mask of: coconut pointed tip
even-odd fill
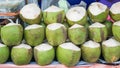
[[[46,27],[51,30],[55,30],[61,28],[62,27],[66,28],[63,24],[57,23],[54,23],[50,24]]]
[[[65,49],[73,50],[76,51],[80,51],[81,49],[74,44],[70,42],[66,42],[68,43],[64,43],[60,45],[59,46]]]
[[[17,46],[12,47],[15,48],[20,48],[31,49],[31,46],[30,46],[26,44],[22,44],[24,43],[21,44]]]
[[[85,26],[83,26],[78,24],[77,24],[75,24],[68,29],[80,28]]]
[[[104,40],[102,44],[108,47],[111,47],[120,46],[120,42],[117,41],[113,38],[111,38],[109,39],[105,41]]]
[[[44,12],[58,12],[64,10],[56,6],[53,5],[44,10]]]
[[[101,28],[106,26],[98,22],[96,22],[89,26],[90,27],[96,27]]]
[[[42,27],[43,27],[43,26],[36,24],[32,24],[34,25],[30,25],[25,28],[25,30],[36,29]]]
[[[35,47],[35,49],[37,49],[39,51],[46,51],[52,49],[53,47],[47,43],[42,43],[44,44],[41,44]]]
[[[88,41],[83,44],[83,46],[92,48],[96,48],[100,47],[100,44],[91,40]]]

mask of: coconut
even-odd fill
[[[112,30],[114,38],[118,41],[120,41],[120,21],[118,21],[114,23],[112,27]]]
[[[14,23],[10,23],[6,25],[1,28],[1,39],[4,44],[10,46],[17,45],[21,43],[23,35],[23,27],[19,24]]]
[[[7,60],[9,56],[9,48],[5,45],[0,43],[0,64],[3,63],[5,63]]]
[[[88,62],[93,63],[97,62],[100,56],[101,52],[100,44],[95,42],[91,40],[90,40],[86,42],[81,46],[82,57],[84,61]]]
[[[79,45],[85,42],[87,37],[87,32],[85,27],[77,24],[75,24],[68,29],[68,36],[71,41],[76,45]]]
[[[17,46],[15,46],[13,47],[11,52],[11,56],[12,60],[14,63],[14,64],[19,65],[25,65],[29,63],[30,63],[30,61],[32,57],[32,49],[29,45],[25,44],[21,44]]]
[[[119,5],[120,7],[120,2],[117,2],[113,4],[110,9],[110,15],[113,20],[118,21],[120,20],[120,9]]]
[[[106,26],[98,22],[95,23],[89,26],[89,33],[90,39],[91,39],[96,42],[100,42],[106,40],[106,39],[108,35]]]
[[[59,62],[67,66],[72,66],[76,65],[79,61],[81,56],[81,49],[72,43],[70,42],[66,42],[68,43],[64,43],[58,46],[57,51],[57,58]]]
[[[62,24],[58,23],[52,23],[54,24],[49,24],[46,29],[46,37],[48,41],[49,44],[53,46],[57,46],[65,42],[67,37],[67,31],[66,27]]]
[[[99,2],[94,2],[91,4],[90,5],[88,8],[88,14],[90,18],[93,22],[104,22],[106,19],[109,13],[109,10],[107,6]]]
[[[103,42],[102,43],[102,53],[104,58],[107,63],[112,63],[118,60],[119,60],[120,56],[120,43],[114,39],[112,38],[111,38]]]
[[[39,7],[40,6],[35,5],[37,4],[32,3],[30,4],[28,4],[23,7],[20,11],[20,16],[22,20],[26,23],[31,24],[39,24],[41,19],[41,13],[42,15],[41,10]]]
[[[69,9],[67,13],[66,12],[66,17],[69,24],[70,25],[78,24],[82,25],[86,25],[85,24],[87,21],[87,14],[85,8],[81,7],[74,7],[70,9]]]
[[[114,24],[110,21],[106,20],[104,23],[105,27],[106,26],[109,38],[111,35],[112,37],[112,24]]]
[[[35,24],[31,25],[30,25],[25,28],[24,32],[24,36],[27,43],[28,44],[32,46],[36,46],[42,43],[45,37],[44,34],[45,36],[45,31],[43,26]]]
[[[49,64],[53,61],[55,54],[54,48],[50,45],[47,43],[42,43],[44,44],[40,44],[39,46],[34,47],[34,56],[35,60],[37,63],[37,64],[41,65],[45,65]]]
[[[65,15],[65,14],[64,10],[60,8],[53,5],[49,7],[43,11],[43,18],[45,23],[47,24],[56,23],[57,22],[62,23],[64,19]]]

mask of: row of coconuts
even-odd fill
[[[120,58],[120,21],[118,21],[120,17],[119,18],[120,11],[119,7],[115,7],[120,5],[120,2],[116,3],[111,7],[110,12],[111,16],[116,22],[113,24],[110,22],[101,23],[106,20],[106,18],[109,12],[109,9],[104,5],[100,3],[96,2],[90,5],[88,9],[88,14],[93,23],[93,24],[85,26],[87,22],[87,14],[86,10],[82,7],[74,7],[69,10],[66,14],[66,18],[68,23],[69,23],[70,27],[66,27],[63,22],[64,20],[65,15],[64,10],[55,6],[51,6],[42,12],[38,6],[34,4],[29,4],[23,7],[20,12],[20,16],[23,21],[29,24],[31,24],[24,28],[20,25],[20,24],[12,22],[2,27],[1,28],[1,32],[0,34],[2,42],[0,45],[0,63],[2,63],[6,62],[10,54],[13,62],[18,65],[22,65],[30,63],[31,60],[33,56],[37,64],[41,65],[45,65],[50,64],[54,59],[56,55],[58,61],[62,64],[66,65],[67,66],[73,66],[77,64],[80,60],[81,56],[82,57],[84,61],[92,63],[97,62],[101,54],[103,56],[105,61],[109,63],[112,63],[119,60]],[[39,25],[42,16],[43,13],[43,19],[47,26]],[[9,47],[13,47],[12,48],[10,52]],[[21,42],[24,38],[25,42]],[[44,41],[46,38],[47,42]],[[110,36],[111,38],[107,37]],[[68,41],[66,40],[69,39]]]

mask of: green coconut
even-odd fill
[[[104,58],[107,63],[112,63],[120,59],[120,43],[114,39],[112,38],[111,38],[103,42],[102,43],[102,54]]]
[[[8,60],[9,56],[9,48],[5,45],[0,43],[0,64],[3,63],[4,63]]]
[[[112,37],[112,24],[114,24],[110,21],[106,20],[104,23],[104,24],[107,28],[109,38],[111,35]]]
[[[109,13],[109,10],[107,6],[99,2],[94,2],[91,4],[90,5],[88,8],[88,14],[90,18],[93,22],[104,22],[106,19]]]
[[[57,23],[57,22],[62,23],[64,19],[65,15],[65,14],[64,10],[60,8],[53,5],[49,7],[43,11],[43,17],[44,21],[46,24]]]
[[[15,46],[13,47],[11,51],[11,58],[14,63],[14,64],[19,65],[25,65],[29,63],[30,63],[32,56],[32,49],[29,45],[25,44],[19,44],[21,45]]]
[[[120,20],[120,10],[119,5],[120,7],[120,2],[117,2],[113,4],[110,9],[110,15],[113,20],[118,21]]]
[[[23,7],[20,11],[20,17],[25,23],[30,24],[39,24],[41,20],[41,17],[42,13],[40,8],[38,8],[40,7],[33,3],[30,4],[28,4]]]
[[[14,23],[10,23],[6,25],[1,28],[1,39],[4,44],[10,46],[17,45],[21,43],[23,35],[23,27],[19,24]]]
[[[68,29],[68,36],[71,41],[76,45],[79,45],[85,42],[87,37],[87,32],[85,27],[77,24],[75,24]]]
[[[67,66],[72,66],[76,65],[79,61],[81,56],[81,49],[72,43],[70,42],[66,42],[68,43],[64,43],[58,46],[57,50],[56,54],[57,52],[57,60],[61,63]]]
[[[112,27],[112,29],[113,35],[116,40],[120,42],[120,21],[118,21],[114,23]]]
[[[35,24],[31,25],[30,25],[25,28],[24,32],[24,36],[27,43],[28,44],[32,46],[36,46],[42,43],[45,37],[44,34],[45,36],[45,31],[44,26],[39,25]]]
[[[54,24],[49,24],[46,29],[46,37],[47,39],[49,44],[53,46],[57,46],[65,42],[67,38],[67,31],[66,27],[62,24],[58,23],[52,23]]]
[[[83,60],[90,63],[94,63],[98,61],[99,58],[101,53],[101,49],[100,44],[95,42],[91,40],[90,40],[86,42],[81,46],[81,51]]]
[[[67,13],[66,12],[66,17],[67,21],[69,24],[69,25],[73,26],[72,25],[76,24],[85,25],[87,22],[87,13],[85,9],[86,8],[80,7],[74,7],[70,9],[69,9]]]
[[[89,26],[89,33],[90,39],[96,42],[101,42],[105,40],[106,40],[106,39],[108,35],[106,26],[100,23],[97,22]]]
[[[48,65],[49,64],[53,61],[55,54],[54,48],[50,45],[46,43],[42,43],[44,44],[40,44],[39,46],[34,47],[34,56],[35,60],[37,63],[38,64],[43,66],[44,65]]]

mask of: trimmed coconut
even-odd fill
[[[90,27],[94,27],[101,28],[106,26],[98,22],[95,23],[89,26],[90,29]]]
[[[113,26],[114,25],[120,26],[120,21],[116,21],[118,22],[114,22]]]
[[[76,51],[80,51],[80,48],[74,45],[73,43],[69,42],[68,43],[64,43],[60,45],[59,46],[65,49],[73,50]]]
[[[101,13],[106,11],[107,7],[107,6],[99,2],[95,2],[93,3],[89,6],[89,10],[93,15],[97,15],[101,14]]]
[[[102,54],[104,58],[107,63],[112,63],[117,61],[118,59],[119,61],[120,55],[120,42],[117,41],[113,38],[111,38],[103,42],[102,43]]]
[[[55,51],[53,47],[47,43],[44,43],[39,45],[35,47],[34,48],[34,55],[35,61],[38,63],[36,64],[42,65],[46,65],[50,64],[53,60],[55,56]]]
[[[115,3],[111,6],[110,11],[114,14],[120,14],[120,9],[119,5],[120,7],[120,2],[117,2]]]
[[[34,25],[30,25],[25,28],[25,30],[36,29],[41,27],[43,26],[36,24],[32,24]]]
[[[68,29],[70,29],[79,28],[84,27],[78,24],[74,24],[73,26]]]
[[[49,24],[47,27],[48,29],[53,30],[60,29],[58,28],[64,27],[64,28],[66,27],[62,24],[58,23],[52,23],[54,24]]]
[[[45,12],[58,12],[64,10],[60,8],[53,5],[48,8],[43,11]]]
[[[31,47],[29,45],[25,44],[21,43],[23,44],[21,44],[17,46],[12,47],[14,48],[20,48],[31,49]]]
[[[82,19],[83,19],[83,18],[86,14],[86,10],[82,7],[74,7],[70,9],[69,9],[67,13],[66,12],[66,16],[69,20],[74,21],[78,21]]]
[[[112,38],[110,39],[109,39],[105,41],[104,40],[102,44],[108,47],[113,47],[120,46],[120,42],[116,41],[116,40]]]
[[[100,44],[91,40],[86,42],[83,44],[83,46],[92,48],[96,48],[100,47]]]
[[[56,6],[53,5],[49,7],[43,11],[43,15],[44,21],[46,24],[56,23],[57,22],[62,23],[64,19],[65,15],[65,14],[64,10]]]
[[[100,23],[97,22],[89,26],[89,35],[90,39],[91,39],[96,42],[100,42],[106,40],[107,36],[108,38],[107,27],[106,26]]]
[[[40,45],[35,47],[35,49],[39,50],[40,51],[46,51],[51,49],[54,48],[47,43],[42,43],[44,44],[40,44]]]
[[[34,19],[38,17],[40,15],[41,11],[40,9],[36,4],[32,3],[27,5],[26,5],[21,9],[20,14],[22,14],[22,16],[28,19]]]

